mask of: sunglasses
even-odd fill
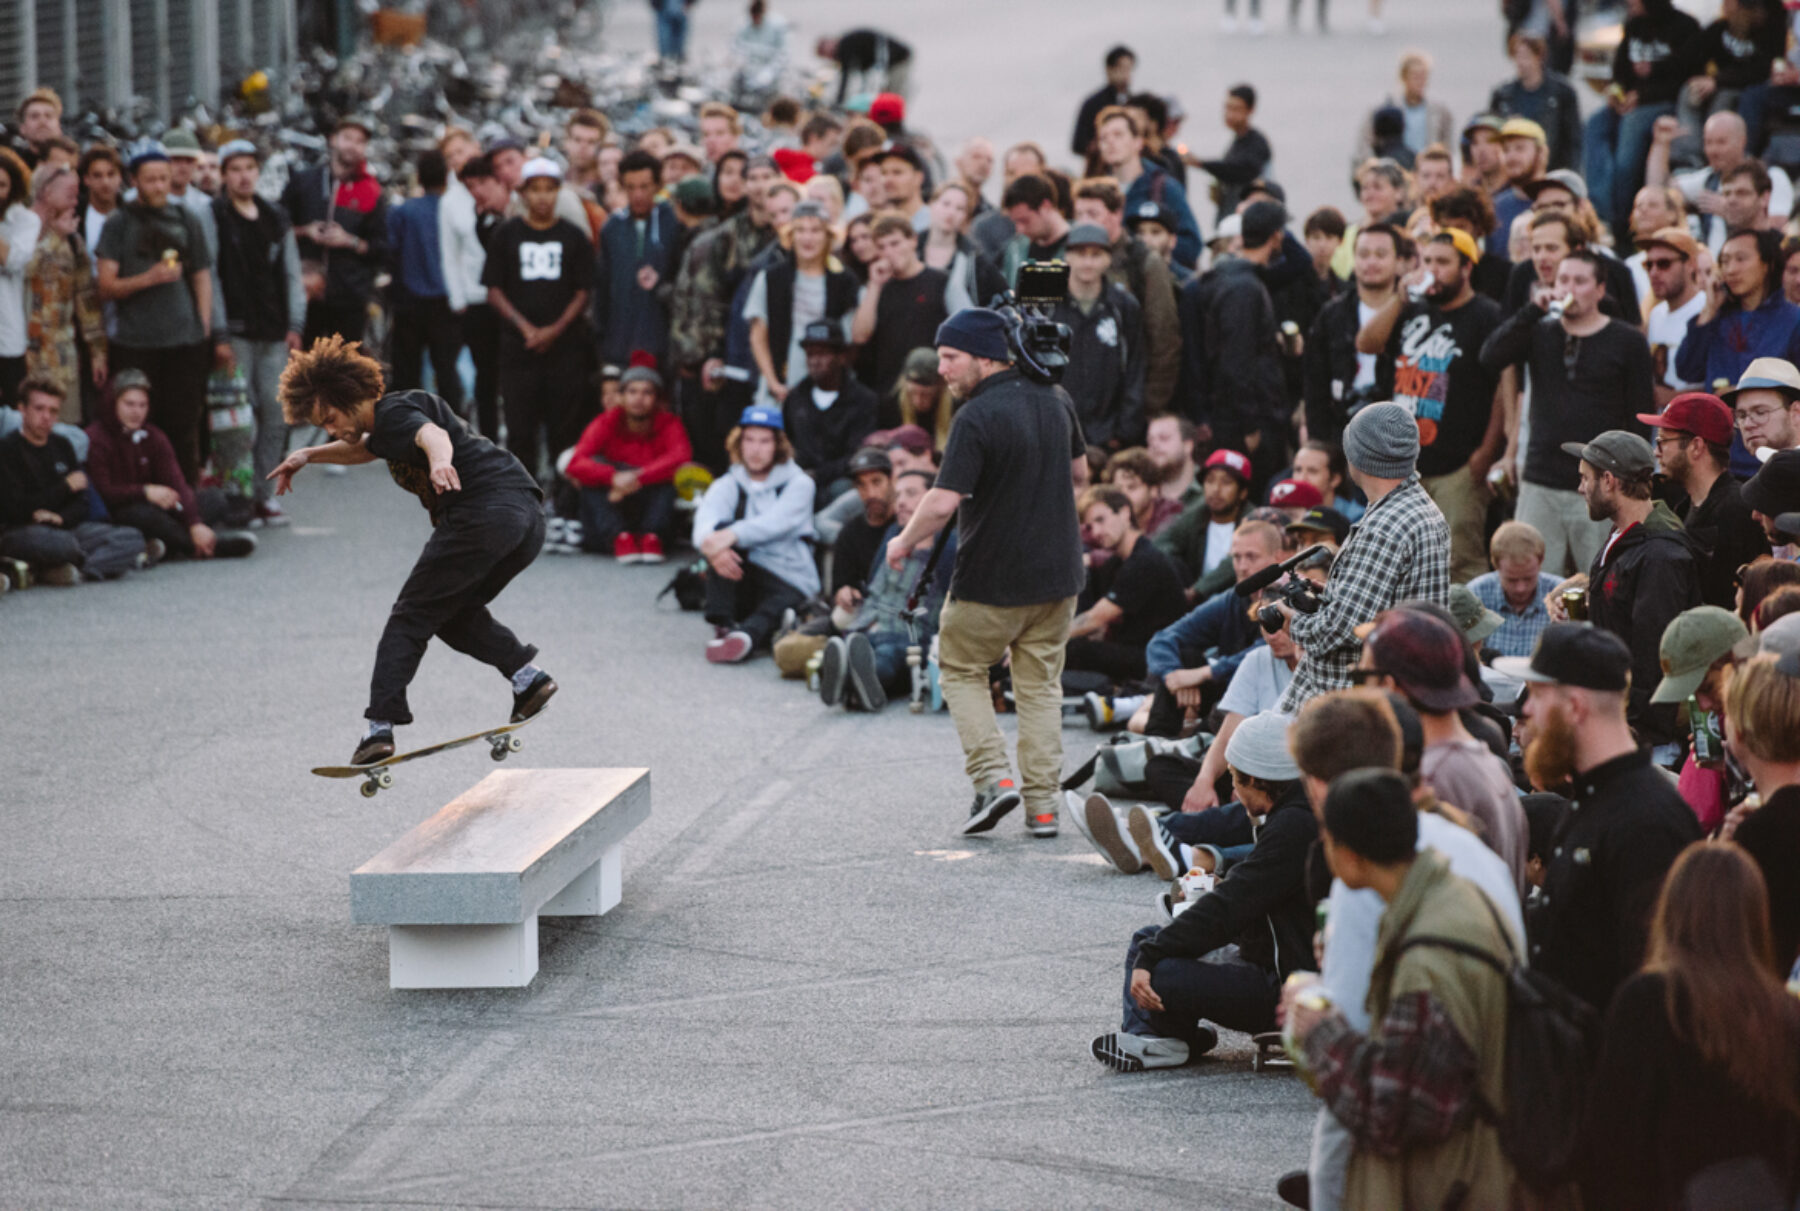
[[[1643,262],[1644,268],[1651,271],[1659,271],[1671,269],[1677,265],[1683,263],[1683,259],[1675,258],[1658,258],[1653,260],[1648,258]]]

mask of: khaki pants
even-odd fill
[[[1466,465],[1441,476],[1421,477],[1422,486],[1443,514],[1450,528],[1451,540],[1450,572],[1452,584],[1464,584],[1489,570],[1484,530],[1491,492],[1486,483],[1475,479]]]
[[[1010,763],[994,711],[988,671],[1009,653],[1018,724],[1018,762],[1021,792],[1028,815],[1057,813],[1062,772],[1061,678],[1069,629],[1074,614],[1075,598],[1022,607],[998,607],[951,599],[943,606],[939,650],[941,691],[954,721],[966,759],[966,770],[978,794],[1010,774]]]
[[[1549,488],[1530,483],[1521,483],[1515,518],[1537,529],[1544,539],[1547,548],[1542,570],[1560,578],[1573,573],[1588,572],[1611,530],[1611,522],[1590,520],[1585,501],[1578,491]]]

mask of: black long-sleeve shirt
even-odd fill
[[[57,513],[66,529],[89,519],[86,492],[71,489],[66,481],[68,475],[81,469],[72,444],[63,435],[52,433],[42,447],[26,441],[22,431],[16,431],[0,441],[0,526],[22,526],[32,524],[34,512],[41,509]]]
[[[1643,743],[1657,745],[1679,740],[1683,734],[1675,704],[1651,705],[1650,698],[1662,676],[1661,641],[1665,628],[1678,614],[1702,604],[1699,561],[1696,550],[1666,506],[1658,503],[1644,523],[1632,526],[1604,546],[1591,568],[1588,595],[1589,619],[1593,626],[1615,633],[1632,649],[1632,676],[1626,716]]]
[[[1200,167],[1219,182],[1218,218],[1235,213],[1246,186],[1266,174],[1273,155],[1271,145],[1262,133],[1253,128],[1236,135],[1221,158],[1201,161]]]
[[[879,401],[874,392],[847,373],[831,406],[821,409],[814,394],[820,390],[809,375],[789,391],[783,406],[785,430],[793,447],[795,462],[812,477],[821,490],[846,475],[848,463],[868,435],[876,429]]]
[[[1646,0],[1646,12],[1625,22],[1622,36],[1614,57],[1612,79],[1624,92],[1637,94],[1638,105],[1673,103],[1687,77],[1683,70],[1683,54],[1689,43],[1699,38],[1702,29],[1694,17],[1673,7],[1672,0]]]
[[[1635,418],[1640,413],[1654,413],[1654,366],[1643,332],[1616,319],[1589,337],[1570,337],[1560,321],[1547,319],[1543,310],[1528,302],[1488,338],[1481,351],[1482,364],[1495,371],[1524,360],[1531,373],[1530,440],[1521,477],[1526,482],[1552,489],[1575,491],[1579,481],[1579,459],[1561,449],[1564,442],[1586,442],[1606,430],[1619,429],[1645,435],[1645,426]]]

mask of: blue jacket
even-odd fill
[[[1689,330],[1676,355],[1676,373],[1683,381],[1703,384],[1703,390],[1714,391],[1720,379],[1734,385],[1753,360],[1759,357],[1776,357],[1800,363],[1800,306],[1787,302],[1778,287],[1755,311],[1746,313],[1734,302],[1727,304],[1710,324],[1701,324],[1697,313],[1690,321]],[[1755,474],[1761,465],[1744,445],[1740,434],[1733,432],[1731,473],[1743,479]]]
[[[1176,670],[1207,664],[1219,684],[1227,682],[1249,651],[1263,641],[1259,625],[1248,615],[1249,601],[1229,588],[1211,597],[1153,636],[1146,651],[1147,672],[1157,680]]]
[[[634,220],[626,209],[614,213],[602,227],[597,252],[593,313],[603,363],[624,366],[634,351],[643,350],[655,356],[660,364],[667,364],[669,329],[665,287],[672,281],[677,268],[673,263],[672,248],[679,224],[669,203],[660,203],[648,214],[641,253]],[[658,274],[657,287],[646,291],[637,282],[638,271],[646,265]]]
[[[418,299],[447,299],[440,239],[439,210],[441,195],[426,193],[387,211],[388,241],[395,264],[395,280],[407,297]]]
[[[1162,167],[1147,157],[1141,160],[1143,171],[1127,190],[1125,201],[1127,214],[1135,213],[1135,208],[1145,202],[1157,200],[1174,212],[1178,222],[1177,239],[1173,255],[1174,262],[1192,270],[1198,262],[1203,246],[1199,228],[1192,212],[1184,188]]]

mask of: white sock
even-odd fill
[[[1184,870],[1193,870],[1196,852],[1195,848],[1185,843],[1178,843],[1178,855]]]
[[[541,671],[535,664],[528,664],[511,675],[511,685],[515,693],[522,693],[526,690]]]
[[[393,724],[385,720],[369,720],[364,738],[366,740],[372,738],[381,733],[385,733],[391,736],[393,729]]]

